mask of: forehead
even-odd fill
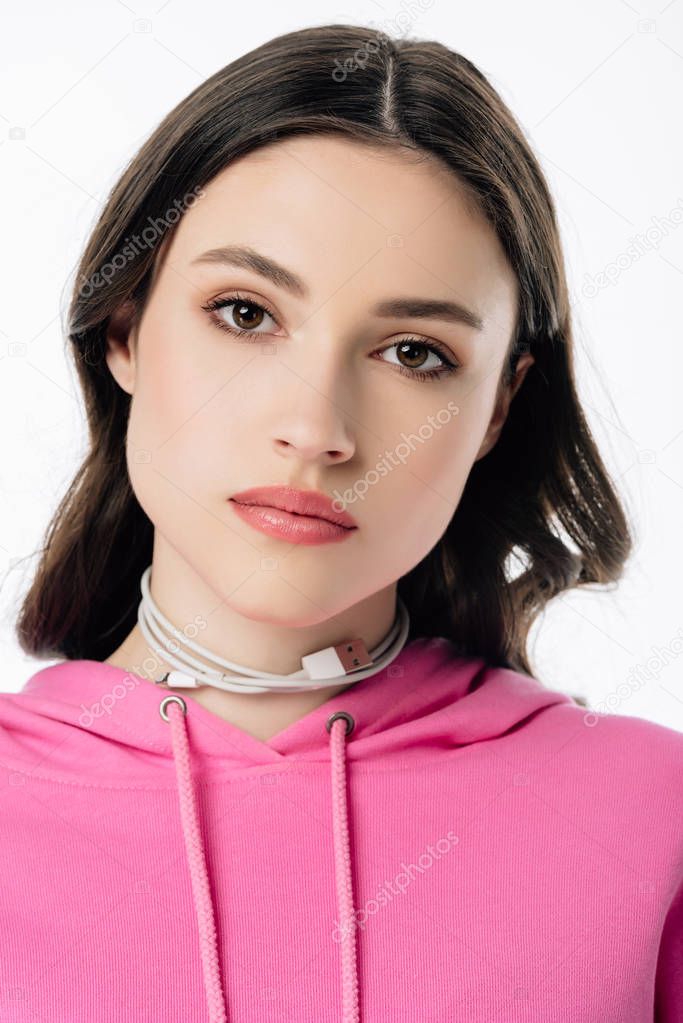
[[[227,216],[242,226],[274,214],[290,228],[296,220],[317,236],[334,231],[336,236],[363,234],[372,237],[403,236],[406,241],[424,235],[433,238],[456,227],[461,234],[494,234],[482,215],[477,212],[472,195],[450,169],[429,154],[372,146],[333,136],[314,137],[308,136],[280,141],[242,156],[223,169],[203,190],[205,195],[182,218],[185,236],[222,227]]]
[[[326,294],[333,288],[386,290],[388,273],[396,286],[464,298],[484,306],[505,301],[512,310],[516,301],[516,279],[494,230],[479,209],[472,191],[437,157],[400,148],[380,148],[337,136],[305,136],[281,140],[237,158],[203,188],[204,195],[185,213],[172,238],[168,258],[184,271],[201,252],[229,244],[247,245],[290,267],[308,282],[313,293]]]

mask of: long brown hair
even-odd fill
[[[334,24],[290,32],[268,41],[215,73],[174,108],[132,159],[111,192],[78,265],[65,328],[83,392],[89,429],[89,450],[49,524],[33,581],[23,600],[16,628],[22,651],[41,658],[106,659],[136,625],[140,575],[152,559],[153,528],[131,489],[124,454],[130,397],[114,380],[105,361],[107,325],[126,299],[139,323],[161,246],[141,245],[142,232],[162,222],[164,244],[172,234],[179,197],[192,196],[237,157],[286,137],[335,133],[375,146],[402,147],[438,157],[451,168],[493,226],[519,282],[519,311],[499,387],[509,384],[520,352],[529,351],[536,357],[511,405],[501,436],[491,451],[474,463],[449,527],[425,558],[397,583],[412,617],[410,637],[436,635],[449,637],[463,654],[481,655],[490,663],[532,674],[526,651],[529,628],[550,598],[572,587],[618,580],[632,545],[627,518],[595,444],[576,393],[569,298],[554,205],[545,178],[518,123],[486,78],[467,58],[437,42],[388,37],[359,26]]]

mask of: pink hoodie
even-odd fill
[[[421,638],[410,642],[390,666],[337,695],[264,743],[186,698],[187,714],[171,702],[164,721],[159,707],[170,692],[124,670],[90,660],[62,661],[37,671],[17,694],[0,694],[0,758],[2,766],[0,1021],[236,1023],[416,1023],[682,1023],[683,1011],[683,734],[636,717],[593,714],[527,676],[455,655],[449,640]]]

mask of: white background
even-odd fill
[[[683,602],[680,585],[683,508],[683,354],[680,300],[683,270],[683,196],[681,110],[683,70],[683,0],[636,4],[624,0],[455,4],[451,0],[331,2],[221,4],[207,0],[124,3],[117,0],[42,2],[4,7],[0,37],[0,172],[2,176],[2,304],[0,308],[0,582],[2,691],[16,691],[43,663],[24,657],[12,632],[21,594],[27,588],[34,559],[18,562],[37,549],[52,512],[69,483],[85,449],[85,425],[75,373],[67,359],[60,324],[78,256],[108,192],[132,154],[171,108],[218,68],[277,34],[310,25],[341,22],[442,42],[476,62],[512,108],[540,160],[557,203],[574,308],[580,390],[591,425],[635,524],[636,550],[622,583],[612,592],[572,592],[555,600],[534,627],[531,651],[537,673],[547,685],[585,696],[591,706],[650,719],[683,731]],[[586,287],[611,264],[615,278],[607,287]]]

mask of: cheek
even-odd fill
[[[466,481],[471,462],[467,446],[463,442],[456,416],[456,421],[444,426],[403,431],[404,439],[392,448],[387,447],[381,457],[381,468],[390,467],[374,486],[368,486],[363,500],[348,507],[357,517],[365,516],[366,534],[373,574],[377,577],[375,585],[385,585],[411,571],[432,549],[442,536],[453,516]],[[366,480],[372,484],[373,472],[371,468],[355,486],[360,489]]]
[[[447,401],[420,419],[417,426],[407,429],[404,422],[396,434],[402,439],[392,448],[387,447],[383,461],[395,465],[379,483],[377,488],[375,511],[380,521],[393,521],[392,547],[403,550],[403,556],[412,564],[418,563],[443,534],[455,512],[481,444],[488,420],[489,397],[483,397],[480,392],[459,401],[454,400],[449,408]]]
[[[127,453],[131,482],[144,508],[143,498],[147,496],[149,502],[173,498],[174,504],[184,492],[198,502],[204,500],[210,479],[227,487],[230,469],[228,462],[231,446],[226,409],[236,388],[226,373],[222,376],[211,367],[203,366],[190,346],[167,334],[161,343],[148,334],[145,339],[145,358],[140,360],[127,431]]]
[[[402,483],[403,493],[401,502],[407,537],[430,534],[433,543],[443,533],[455,511],[472,464],[472,435],[463,435],[462,423],[457,415],[449,424],[441,425],[435,420],[435,425],[429,428],[424,427],[416,434],[406,434],[412,448],[406,460]],[[420,438],[416,443],[415,436]]]

